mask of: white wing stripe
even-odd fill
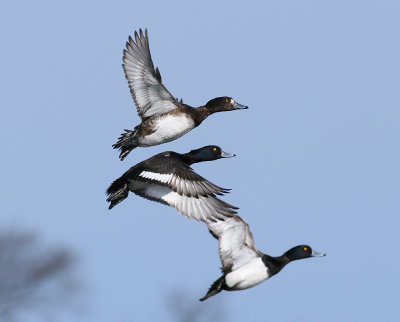
[[[161,173],[149,171],[142,171],[136,180],[131,180],[129,186],[132,191],[142,196],[149,197],[150,199],[162,201],[175,208],[180,213],[188,217],[207,222],[210,221],[221,220],[235,214],[234,207],[217,198],[213,193],[221,190],[213,188],[218,187],[206,181],[200,181],[180,178],[176,173]],[[220,228],[209,226],[214,230]],[[152,182],[145,181],[142,179],[152,180]]]
[[[138,175],[144,178],[145,178],[158,181],[162,183],[166,183],[170,180],[173,175],[171,174],[161,174],[152,172],[144,171]]]

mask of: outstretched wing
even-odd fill
[[[157,67],[155,70],[151,57],[149,46],[147,28],[144,35],[140,28],[139,35],[135,30],[135,40],[129,37],[123,57],[123,67],[133,99],[136,105],[139,116],[143,119],[170,111],[178,107],[179,103],[169,92],[162,83],[161,76]]]
[[[212,221],[224,219],[236,214],[236,207],[217,198],[217,195],[222,195],[230,191],[214,184],[197,174],[188,166],[172,159],[170,162],[174,162],[173,166],[167,167],[160,163],[160,167],[156,162],[152,168],[147,167],[146,171],[142,171],[129,181],[129,189],[135,193],[145,198],[172,206],[183,215],[197,220],[208,221]]]
[[[232,216],[232,217],[214,222],[208,221],[206,223],[212,235],[219,240],[219,252],[222,265],[222,270],[225,272],[231,269],[234,270],[247,263],[256,257],[262,256],[262,254],[255,246],[252,234],[246,221],[237,215]]]

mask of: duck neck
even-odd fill
[[[209,115],[214,114],[205,106],[200,106],[202,107],[195,108],[196,113],[194,113],[194,121],[196,126],[200,125]]]
[[[268,269],[269,276],[272,276],[276,274],[281,270],[290,262],[289,258],[283,255],[282,256],[274,257],[265,254],[261,257],[265,265]]]

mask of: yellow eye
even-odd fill
[[[226,99],[227,104],[229,101],[229,99]]]
[[[304,247],[303,250],[306,251],[309,249],[306,247]]]
[[[217,151],[217,148],[215,147],[211,150],[216,151]]]

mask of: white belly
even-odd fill
[[[225,279],[227,286],[231,288],[236,290],[240,290],[250,288],[266,280],[269,276],[267,272],[267,268],[266,267],[260,258],[256,258],[247,264],[242,266],[236,270],[226,275]]]
[[[151,146],[171,141],[176,139],[185,134],[191,130],[195,127],[194,123],[192,119],[183,115],[166,115],[156,120],[155,125],[155,131],[151,134],[144,137],[140,139],[139,144],[142,146]]]

